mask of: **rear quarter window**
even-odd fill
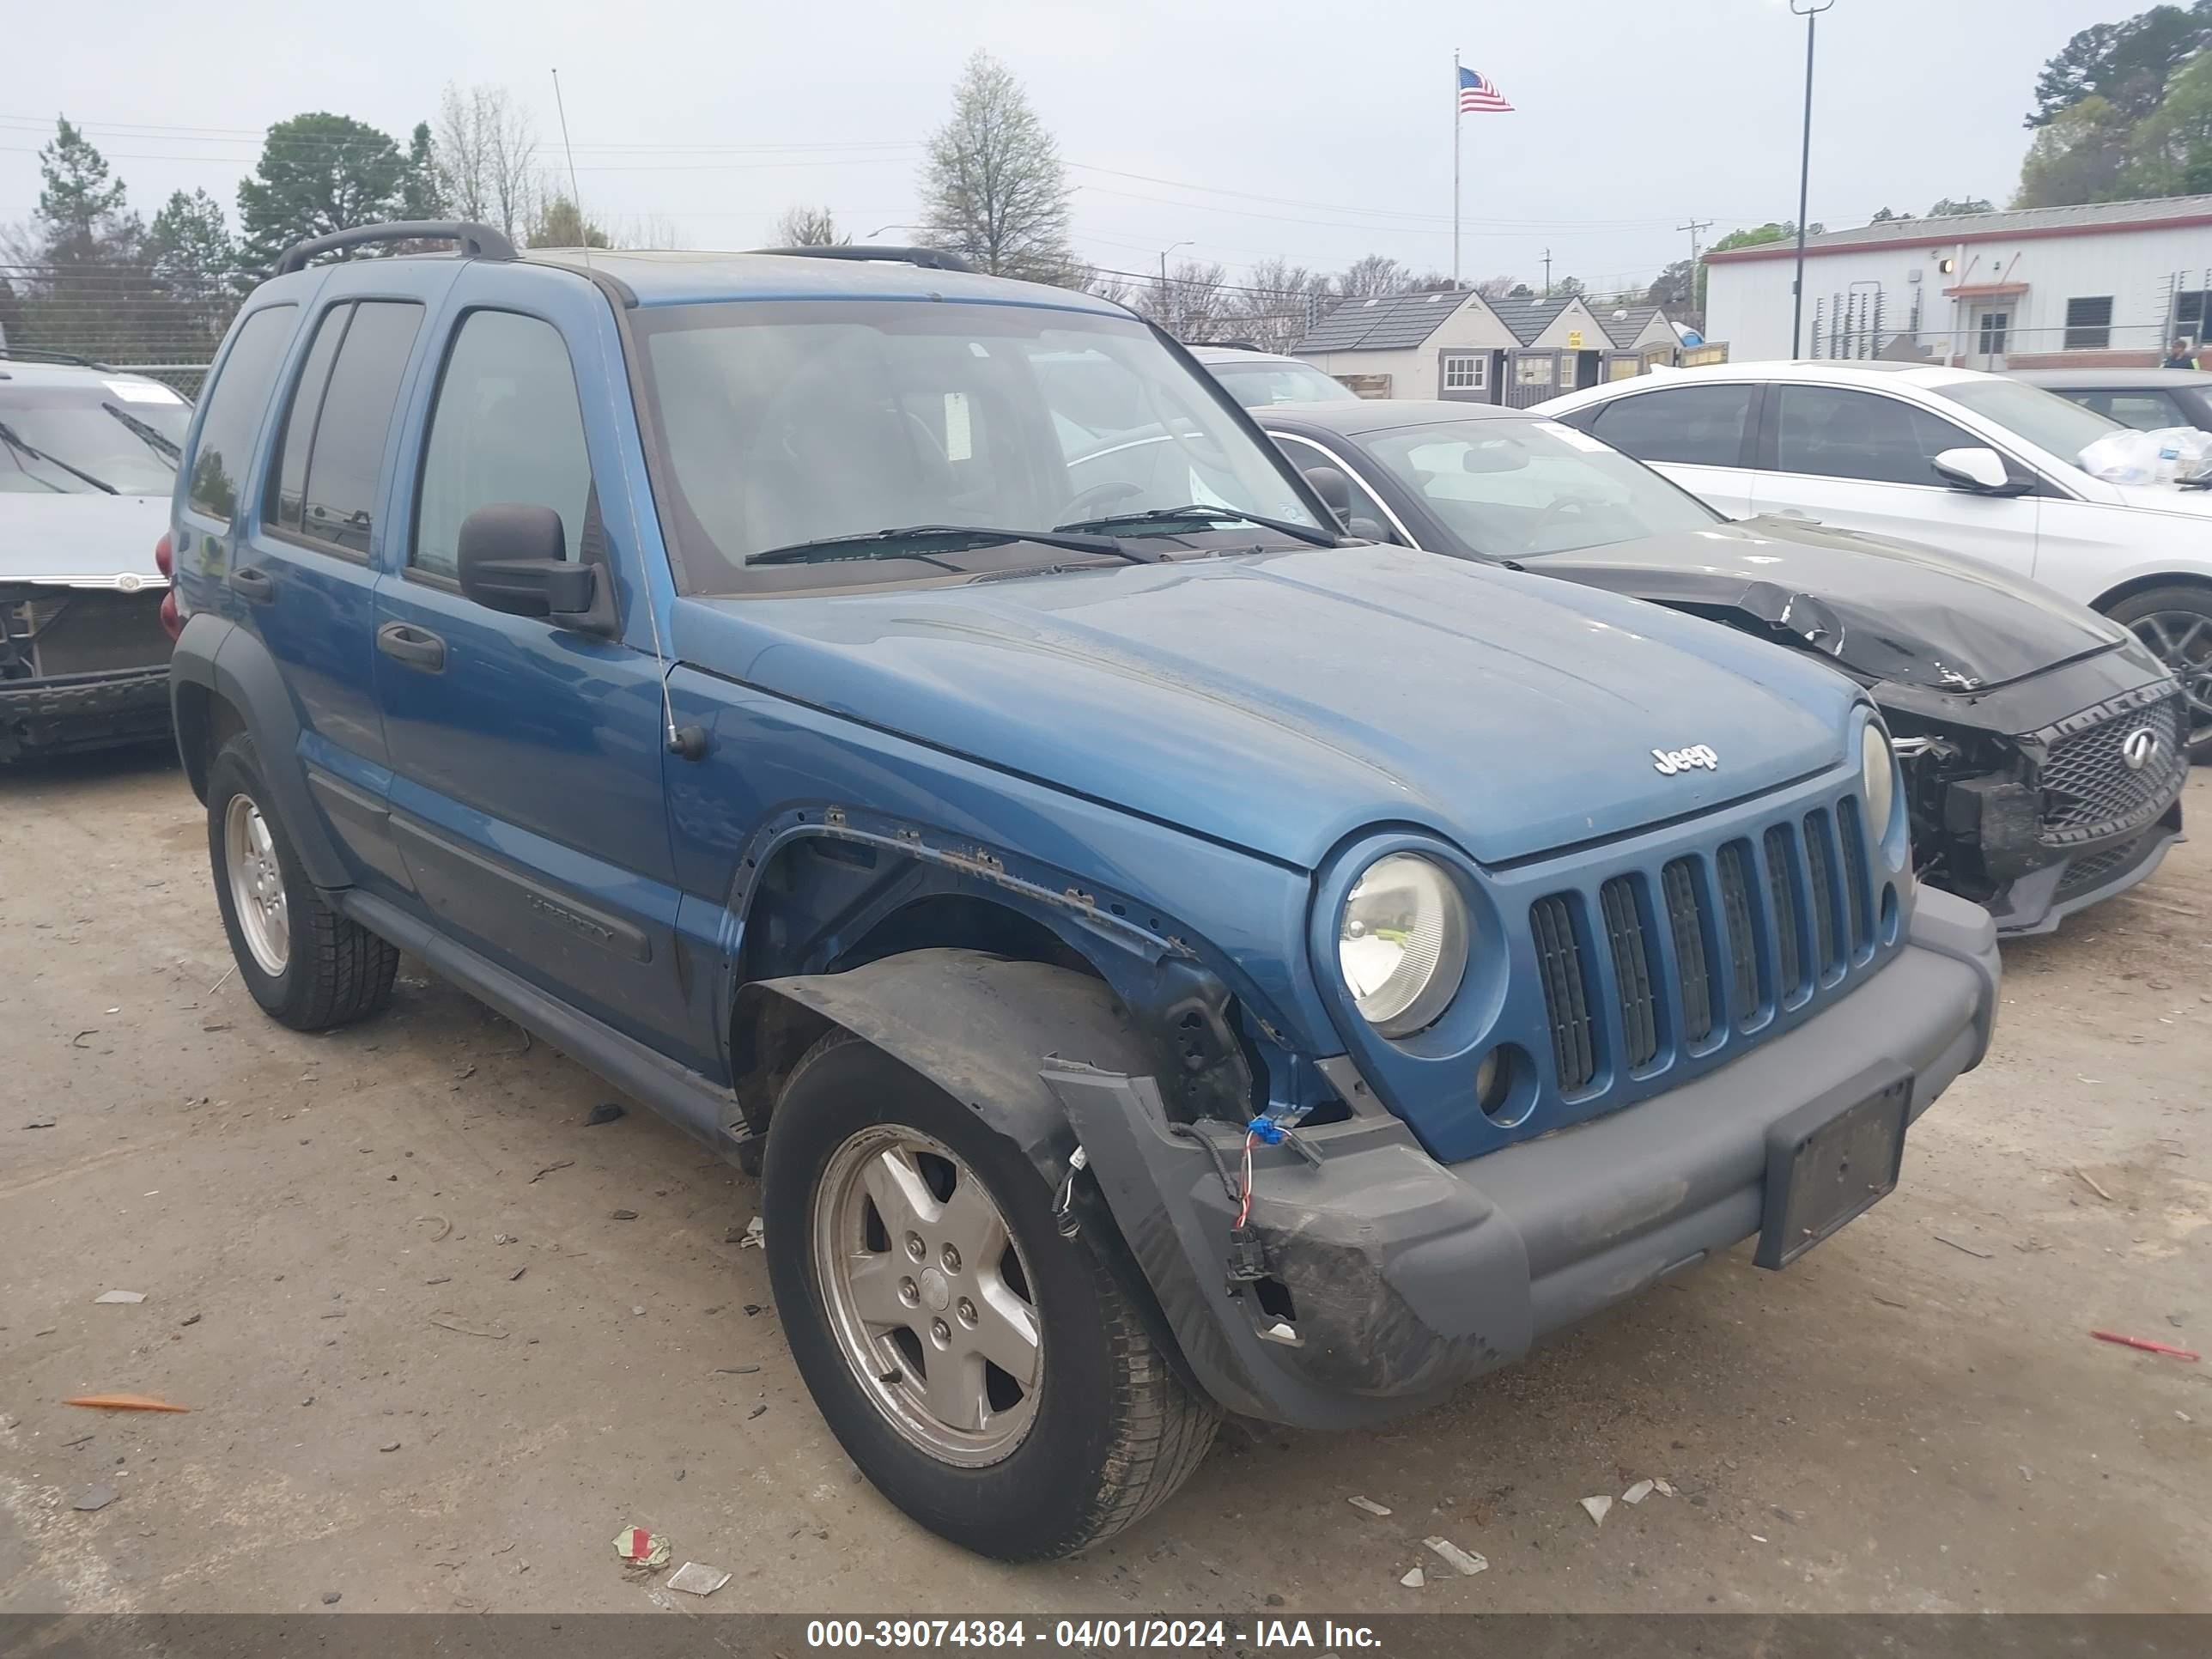
[[[286,304],[266,307],[252,313],[242,321],[204,401],[204,413],[191,466],[188,502],[193,511],[228,524],[236,514],[239,490],[251,462],[252,447],[298,314],[296,306]]]

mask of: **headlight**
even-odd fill
[[[1340,920],[1339,965],[1360,1013],[1385,1037],[1401,1037],[1425,1028],[1440,1016],[1458,990],[1468,958],[1468,919],[1464,902],[1450,878],[1433,860],[1412,854],[1392,854],[1370,865],[1349,892]]]
[[[1870,720],[1863,730],[1862,746],[1863,796],[1869,837],[1879,842],[1887,832],[1894,802],[1895,760],[1889,741],[1880,726]]]

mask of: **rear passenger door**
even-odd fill
[[[674,964],[674,888],[663,793],[660,672],[649,649],[481,606],[461,593],[455,575],[461,523],[477,508],[514,502],[551,507],[561,518],[567,559],[600,561],[640,606],[635,544],[619,532],[622,471],[611,453],[593,455],[568,340],[612,325],[600,295],[571,275],[508,267],[495,271],[496,293],[550,289],[542,313],[469,295],[488,292],[484,271],[472,267],[457,287],[459,306],[420,398],[405,465],[413,510],[379,595],[373,660],[392,763],[391,823],[424,908],[441,927],[498,965],[632,1036],[665,1048],[690,1038]]]
[[[372,676],[370,641],[376,571],[372,562],[395,411],[423,322],[426,305],[418,298],[339,296],[310,314],[305,345],[272,406],[274,428],[262,483],[227,580],[237,620],[259,635],[282,667],[301,720],[300,751],[312,796],[353,863],[355,878],[374,886],[405,885],[386,830],[382,805],[387,757]]]
[[[1742,519],[1753,513],[1753,416],[1759,386],[1750,382],[1722,382],[1698,386],[1670,386],[1631,393],[1560,416],[1561,420],[1651,465],[1728,517]]]

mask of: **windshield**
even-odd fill
[[[1520,559],[1710,527],[1720,516],[1644,465],[1568,426],[1540,420],[1486,419],[1431,424],[1367,434],[1361,441],[1368,453],[1473,552],[1495,557]]]
[[[2040,387],[2009,380],[1990,378],[1930,387],[1935,392],[2006,428],[2024,441],[2077,465],[2085,447],[2123,428],[2121,423]]]
[[[1249,410],[1284,403],[1360,401],[1356,394],[1340,382],[1308,363],[1264,360],[1248,363],[1232,362],[1207,363],[1206,367],[1223,383],[1237,402]]]
[[[1240,509],[1321,530],[1280,458],[1245,428],[1135,319],[1028,306],[893,301],[726,303],[649,309],[638,314],[650,409],[673,499],[662,504],[684,591],[714,593],[837,582],[908,580],[936,574],[1048,567],[1066,558],[1018,543],[929,552],[934,565],[900,556],[824,566],[750,565],[756,554],[906,526],[952,525],[1035,529],[1197,504]],[[1207,545],[1285,544],[1280,532],[1226,522],[1217,529],[1185,521],[1141,533],[1185,536]]]
[[[43,386],[0,380],[0,493],[100,494],[102,483],[124,495],[168,495],[174,483],[178,453],[189,424],[190,405],[166,386],[118,378],[110,380]]]

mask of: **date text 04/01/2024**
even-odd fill
[[[1212,1650],[1230,1643],[1265,1650],[1373,1650],[1378,1638],[1370,1626],[1297,1619],[1255,1620],[1249,1630],[1231,1627],[1231,1621],[1133,1618],[1060,1620],[1048,1626],[1017,1620],[834,1620],[809,1621],[805,1638],[810,1649],[933,1649],[951,1647],[1019,1648],[1030,1644],[1083,1651],[1127,1650]]]

